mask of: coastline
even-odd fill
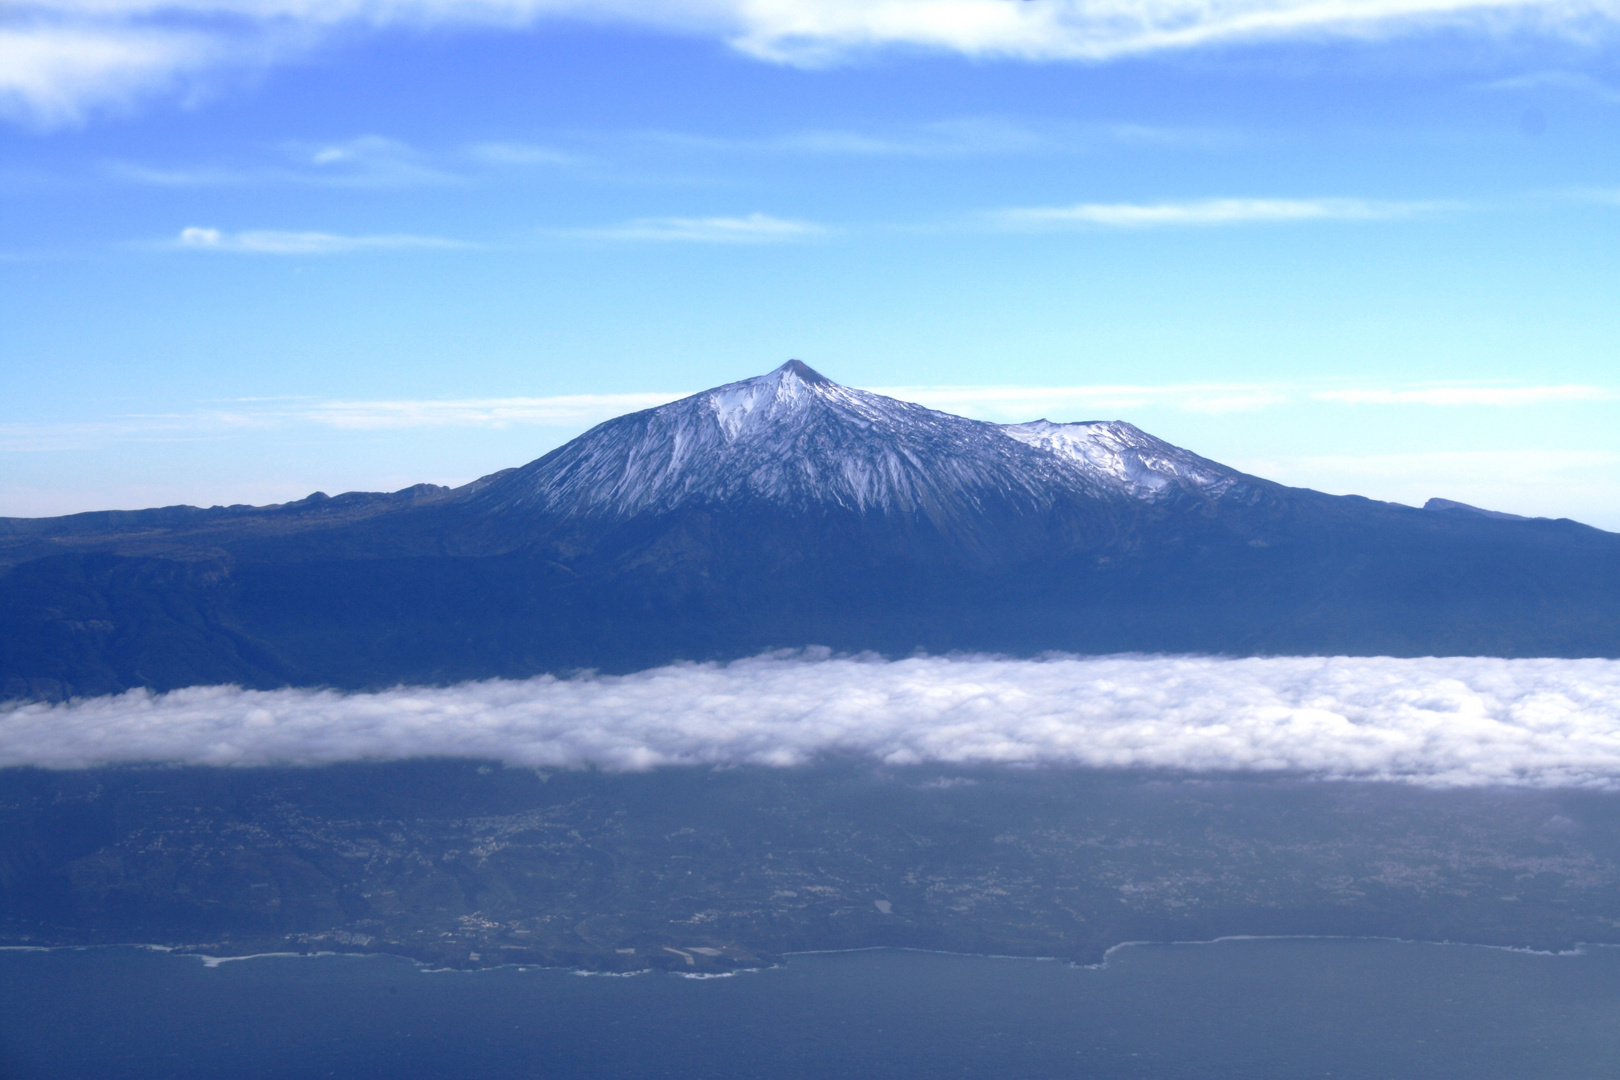
[[[894,945],[876,945],[845,948],[797,950],[781,953],[768,963],[719,971],[689,972],[670,966],[655,965],[619,970],[592,969],[530,961],[443,965],[392,949],[346,949],[276,950],[238,953],[210,953],[201,946],[132,942],[48,945],[0,945],[0,952],[61,952],[127,949],[196,957],[207,970],[227,964],[262,959],[312,959],[342,957],[380,957],[406,961],[425,974],[517,970],[558,971],[584,977],[625,978],[662,973],[699,981],[728,978],[782,968],[795,957],[830,956],[875,952],[902,952],[976,959],[1052,963],[1084,970],[1104,970],[1115,954],[1134,948],[1213,946],[1241,942],[1338,941],[1478,949],[1549,958],[1577,957],[1602,949],[1620,949],[1620,943],[1581,941],[1561,950],[1457,940],[1435,940],[1382,935],[1295,934],[1233,934],[1204,939],[1152,940],[1148,939],[1121,941],[1103,950],[1101,960],[1089,963],[1065,957],[973,952]]]

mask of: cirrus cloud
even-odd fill
[[[364,251],[426,249],[453,249],[469,247],[465,243],[441,238],[404,234],[366,235],[358,236],[308,231],[253,230],[227,234],[218,229],[193,226],[182,229],[173,244],[181,249],[277,255],[323,255]]]
[[[570,234],[587,238],[632,241],[687,242],[725,244],[751,244],[793,242],[824,236],[828,230],[814,223],[780,218],[756,212],[743,216],[641,218],[606,228],[578,230]]]
[[[1352,388],[1318,391],[1311,394],[1314,399],[1354,405],[1375,404],[1394,404],[1515,406],[1551,402],[1611,401],[1620,396],[1611,388],[1582,384],[1503,386],[1463,385],[1404,388]]]
[[[227,65],[235,59],[230,41],[200,30],[150,27],[118,20],[89,20],[44,18],[22,23],[13,17],[8,25],[0,27],[0,115],[23,119],[48,127],[80,120],[88,108],[120,107],[143,95],[171,89],[204,72]]]
[[[624,676],[548,677],[353,694],[313,690],[247,691],[234,687],[199,687],[157,695],[142,690],[56,705],[27,704],[0,711],[0,766],[76,768],[130,761],[246,766],[439,756],[491,759],[514,765],[634,769],[701,764],[799,765],[827,755],[858,755],[892,764],[941,763],[1216,771],[1282,771],[1334,778],[1396,780],[1435,786],[1620,786],[1620,661],[1468,658],[1221,658],[1138,656],[1020,660],[989,657],[917,658],[891,662],[810,651],[721,664],[678,664]]]
[[[1437,27],[1459,27],[1498,35],[1511,28],[1589,38],[1609,31],[1620,16],[1615,0],[1222,0],[1048,0],[1023,4],[1004,0],[325,0],[12,0],[9,29],[0,38],[0,102],[11,113],[45,123],[69,122],[91,110],[219,67],[286,60],[339,32],[390,27],[492,27],[516,30],[559,19],[634,26],[717,39],[762,61],[806,65],[835,63],[852,55],[901,47],[1017,61],[1091,61],[1241,42],[1336,36],[1366,40]]]
[[[1015,208],[998,211],[991,216],[1001,226],[1014,229],[1039,230],[1079,226],[1095,226],[1128,229],[1174,226],[1210,226],[1318,221],[1373,221],[1409,217],[1437,208],[1433,203],[1393,202],[1348,198],[1218,198],[1178,202],[1146,203],[1083,203],[1070,206]]]
[[[486,398],[336,400],[299,397],[229,400],[186,412],[123,415],[109,418],[0,423],[0,452],[80,448],[128,440],[216,437],[236,431],[311,425],[358,430],[535,425],[580,428],[629,412],[663,405],[695,391],[691,389]],[[1038,417],[1074,419],[1123,416],[1145,410],[1220,415],[1317,402],[1358,407],[1409,406],[1504,408],[1620,400],[1620,389],[1591,385],[1398,385],[1322,388],[1317,383],[1272,383],[1110,384],[1060,386],[922,385],[869,387],[875,392],[947,412],[994,422],[1023,422]],[[403,237],[340,237],[318,233],[224,233],[194,228],[174,243],[199,250],[246,251],[268,254],[320,254],[360,249]],[[1390,456],[1393,470],[1417,482],[1429,478],[1451,482],[1468,469],[1501,478],[1503,467],[1464,452]],[[1250,472],[1312,486],[1310,469],[1324,465],[1337,478],[1339,463],[1371,459],[1320,457],[1270,459],[1245,466]],[[1492,452],[1519,465],[1553,459],[1609,477],[1614,456],[1519,449]],[[1538,475],[1532,483],[1544,488],[1547,477]],[[1432,478],[1423,463],[1439,470]]]

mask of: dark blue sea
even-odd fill
[[[0,1072],[7,1080],[157,1078],[611,1078],[983,1077],[1301,1078],[1571,1080],[1620,1078],[1620,948],[1553,956],[1482,948],[1366,940],[1268,939],[1123,947],[1098,969],[1055,962],[886,951],[796,956],[779,968],[702,981],[664,973],[608,978],[538,969],[435,972],[389,956],[266,957],[207,965],[200,958],[132,948],[0,952]]]

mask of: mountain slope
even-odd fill
[[[755,501],[803,512],[827,506],[860,512],[922,514],[937,522],[984,513],[992,504],[1039,512],[1063,500],[1157,500],[1179,493],[1215,498],[1258,481],[1160,440],[1124,422],[990,424],[836,384],[796,359],[765,375],[725,385],[658,408],[610,420],[549,455],[503,477],[471,500],[489,513],[520,512],[621,519],[693,506]]]
[[[1059,424],[1044,419],[1001,427],[1010,437],[1051,454],[1070,467],[1095,488],[1120,493],[1135,499],[1153,501],[1181,494],[1213,498],[1254,487],[1253,478],[1160,440],[1121,420]]]
[[[799,512],[830,508],[866,513],[923,515],[936,523],[983,514],[991,506],[1036,512],[1071,494],[1105,499],[1112,492],[1048,451],[1005,436],[1001,428],[836,384],[798,361],[790,361],[767,375],[733,383],[660,407],[610,420],[554,452],[506,476],[476,495],[469,504],[488,514],[520,513],[621,519],[697,506],[757,502]]]
[[[612,670],[810,645],[883,652],[1197,651],[1201,652],[1620,656],[1620,537],[1566,521],[1510,519],[1440,504],[1427,510],[1281,487],[1175,447],[1122,422],[986,424],[838,385],[795,361],[768,374],[604,423],[535,462],[459,488],[318,497],[276,507],[188,508],[0,522],[0,697],[50,697],[218,681],[358,687],[597,668]]]

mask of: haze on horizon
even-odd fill
[[[113,507],[284,501],[311,492],[457,482],[532,459],[602,419],[803,358],[842,382],[986,420],[1123,418],[1170,442],[1278,482],[1419,504],[1431,496],[1620,529],[1620,382],[1614,374],[1620,195],[1620,85],[1614,5],[1390,3],[1358,14],[1306,1],[1209,7],[1151,1],[1105,10],[1080,0],[732,3],[518,2],[297,5],[268,0],[161,0],[121,6],[27,0],[0,34],[0,190],[13,210],[0,225],[1,515],[43,515]]]

